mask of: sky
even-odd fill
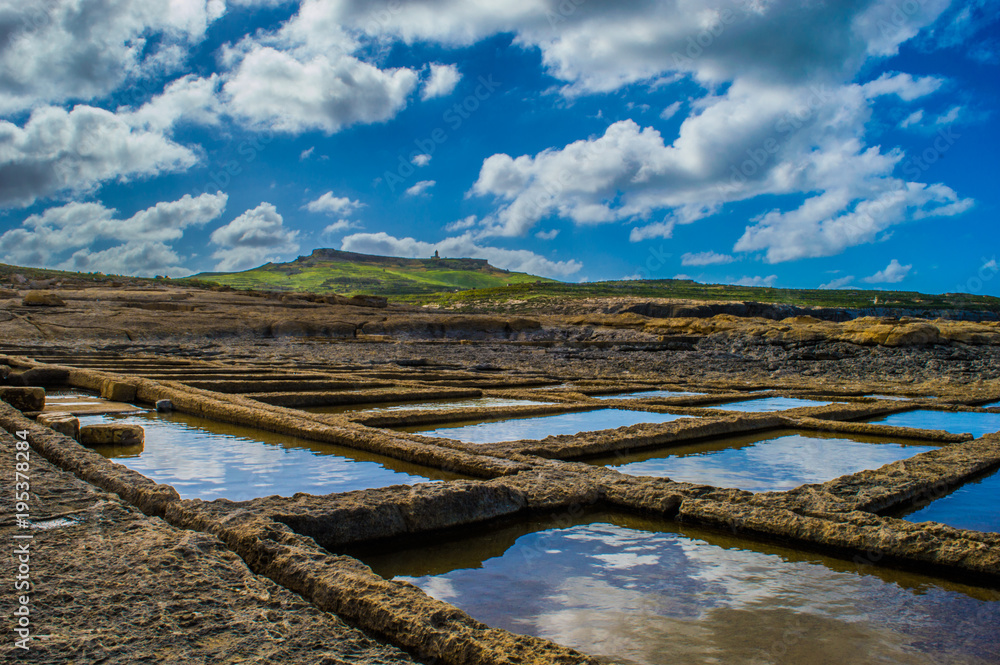
[[[318,247],[409,257],[478,257],[502,267],[573,282],[619,279],[689,278],[702,282],[802,288],[873,288],[1000,295],[997,258],[1000,37],[998,0],[856,0],[789,2],[778,0],[558,0],[38,0],[0,0],[0,263],[93,272],[180,277],[204,271],[235,271],[306,255]]]

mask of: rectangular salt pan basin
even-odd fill
[[[704,408],[755,413],[764,412],[771,412],[803,407],[817,407],[829,405],[833,402],[781,397],[770,397],[708,406]]]
[[[901,443],[886,439],[877,439],[812,432],[781,431],[720,439],[622,456],[593,459],[588,463],[608,466],[628,475],[664,477],[677,481],[754,491],[783,491],[809,483],[821,483],[866,469],[872,469],[934,449],[934,446]]]
[[[162,414],[146,413],[127,416],[89,416],[80,418],[81,424],[112,423],[140,424],[145,428],[145,443],[140,453],[128,448],[97,448],[98,452],[158,482],[172,485],[183,498],[247,500],[275,494],[289,496],[297,492],[324,494],[397,485],[406,485],[458,477],[437,470],[365,452],[250,428],[220,423],[181,413]]]
[[[596,399],[639,399],[665,397],[696,396],[704,395],[706,393],[681,391],[659,390],[653,390],[649,391],[644,391],[621,394],[603,395],[599,395],[592,396]]]
[[[880,419],[868,421],[877,424],[934,430],[942,430],[956,434],[970,433],[977,438],[989,433],[1000,431],[1000,414],[992,413],[968,412],[954,412],[927,410],[916,410],[889,415]]]
[[[499,398],[475,398],[463,400],[441,400],[417,402],[389,402],[378,404],[369,403],[365,404],[313,407],[307,407],[300,409],[307,412],[331,414],[344,413],[375,413],[411,410],[438,410],[522,406],[541,406],[553,404],[552,402]]]
[[[905,519],[914,522],[938,522],[957,528],[993,532],[1000,532],[1000,470],[966,483],[942,497],[897,514]]]
[[[437,437],[450,438],[468,443],[479,444],[523,440],[535,440],[557,435],[568,435],[647,423],[655,424],[669,422],[685,416],[618,409],[598,409],[596,410],[547,416],[484,422],[439,428],[425,427],[406,427],[399,430]]]
[[[592,655],[611,657],[615,662],[661,665],[669,663],[955,663],[989,662],[977,659],[996,652],[995,638],[1000,628],[1000,593],[909,573],[858,565],[847,561],[734,539],[720,534],[630,517],[604,514],[569,523],[521,523],[453,539],[437,538],[429,546],[356,555],[382,576],[412,582],[434,597],[453,604],[491,626],[546,638]]]

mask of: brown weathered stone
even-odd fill
[[[135,386],[129,383],[109,379],[104,381],[101,387],[101,397],[112,401],[121,402],[133,402],[136,398],[136,390]]]
[[[0,387],[0,399],[6,402],[12,406],[22,411],[40,411],[44,408],[45,400],[45,392],[44,388],[38,387]]]
[[[144,429],[139,425],[113,424],[100,424],[96,425],[85,425],[80,428],[79,439],[82,444],[89,447],[102,446],[121,446],[121,447],[142,445],[144,441]]]
[[[80,440],[80,423],[78,418],[69,413],[61,412],[40,413],[36,420],[39,424],[47,426],[59,433],[63,434],[76,440]]]
[[[66,302],[56,294],[50,292],[36,291],[29,291],[22,300],[22,305],[27,306],[66,307]]]

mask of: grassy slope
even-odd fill
[[[361,293],[389,295],[392,301],[460,308],[469,311],[526,311],[555,310],[575,299],[616,297],[685,299],[708,301],[750,301],[810,306],[858,308],[869,307],[877,295],[879,306],[922,309],[955,309],[1000,311],[1000,298],[965,294],[930,295],[903,291],[842,290],[805,290],[699,284],[688,280],[656,280],[573,284],[557,282],[521,273],[509,273],[493,268],[461,271],[461,260],[386,260],[376,263],[324,262],[309,259],[288,264],[269,265],[246,272],[226,275],[202,274],[200,280],[188,278],[169,281],[22,267],[0,264],[0,286],[17,286],[10,277],[19,274],[30,280],[53,279],[71,287],[72,283],[111,284],[152,286],[167,283],[180,286],[208,287],[215,283],[228,284],[236,288],[289,291],[332,292],[348,295]]]
[[[845,290],[808,290],[702,284],[687,280],[644,280],[577,284],[558,283],[526,284],[407,299],[414,302],[474,310],[494,308],[506,304],[505,309],[527,311],[540,309],[574,299],[618,297],[641,298],[666,298],[715,301],[750,301],[808,306],[857,308],[872,307],[876,296],[880,307],[931,309],[960,309],[1000,311],[1000,298],[962,294],[932,295],[901,291]]]
[[[402,296],[426,295],[458,290],[478,289],[549,280],[524,273],[508,272],[489,266],[474,265],[455,259],[404,259],[367,262],[340,260],[326,260],[307,257],[287,264],[270,264],[240,273],[204,273],[196,277],[242,289],[289,291],[305,291],[317,293],[335,293],[343,295],[372,294],[397,297]]]

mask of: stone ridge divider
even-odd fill
[[[257,574],[262,575],[363,630],[386,639],[420,657],[451,665],[597,665],[601,661],[543,639],[516,634],[484,625],[448,603],[432,599],[414,585],[384,580],[362,563],[350,557],[331,555],[312,539],[294,532],[288,526],[243,510],[210,511],[202,501],[181,500],[174,488],[156,483],[134,471],[114,463],[65,436],[29,420],[14,408],[0,401],[0,425],[9,431],[27,430],[31,448],[56,465],[108,491],[115,493],[150,516],[161,517],[176,527],[209,533],[219,538]]]
[[[727,530],[737,535],[762,537],[768,541],[793,542],[816,549],[854,555],[854,562],[864,564],[897,563],[912,568],[966,578],[974,576],[978,585],[1000,585],[1000,534],[957,529],[938,523],[918,524],[861,511],[802,514],[784,508],[766,505],[760,501],[738,504],[707,499],[689,499],[681,502],[678,520]]]
[[[500,406],[490,406],[466,408],[423,410],[401,410],[394,412],[383,412],[366,416],[361,414],[344,414],[352,422],[375,428],[412,426],[417,425],[446,424],[455,422],[470,421],[502,420],[510,418],[521,418],[533,416],[548,416],[597,410],[593,404],[567,403]]]
[[[856,405],[849,408],[819,407],[804,407],[777,412],[749,413],[703,409],[672,407],[668,410],[635,408],[629,410],[663,412],[692,417],[656,424],[639,424],[627,427],[568,435],[551,436],[540,440],[527,440],[482,444],[462,444],[462,450],[472,450],[496,456],[509,457],[515,454],[531,455],[549,459],[567,460],[618,452],[624,452],[685,444],[704,439],[781,429],[799,429],[840,432],[934,441],[948,443],[970,440],[971,436],[931,430],[920,430],[875,424],[847,422],[824,419],[835,417],[871,417],[908,409],[897,404]],[[456,446],[448,440],[424,437],[439,446]]]
[[[393,384],[373,382],[365,384],[366,388],[347,393],[339,392],[269,392],[243,393],[242,396],[268,405],[295,408],[327,406],[348,406],[362,404],[417,400],[478,398],[483,396],[481,389],[435,389],[427,388],[396,390],[389,392],[379,389],[393,387]]]
[[[527,467],[511,461],[422,443],[392,436],[354,424],[344,419],[337,425],[306,412],[266,404],[237,395],[219,393],[191,387],[179,382],[161,382],[66,366],[45,365],[29,361],[34,366],[68,373],[69,383],[75,387],[100,391],[108,381],[131,387],[140,401],[152,404],[161,399],[169,399],[179,411],[224,422],[252,427],[371,452],[463,475],[488,478],[516,472]]]

